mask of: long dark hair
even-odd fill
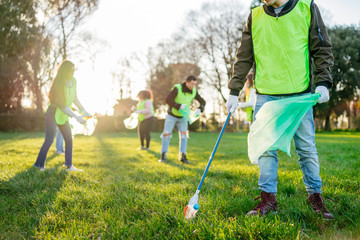
[[[65,87],[66,81],[68,81],[73,77],[74,71],[74,64],[70,61],[67,60],[63,61],[58,70],[56,76],[53,81],[52,84],[49,94],[49,96],[51,104],[55,104],[56,105],[60,108],[64,108],[66,104],[65,97]]]

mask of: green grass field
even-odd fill
[[[321,175],[323,182],[323,194],[328,210],[334,214],[337,219],[330,221],[324,220],[310,210],[306,203],[307,194],[302,180],[302,176],[293,145],[291,159],[281,152],[278,175],[278,190],[279,212],[263,217],[245,217],[245,214],[257,204],[253,199],[260,195],[257,187],[258,167],[251,164],[247,157],[247,133],[225,133],[204,183],[199,198],[200,209],[195,219],[189,223],[183,217],[184,207],[195,192],[219,133],[191,133],[188,148],[188,157],[192,165],[183,165],[177,160],[178,144],[177,132],[173,135],[167,164],[158,163],[161,142],[159,137],[160,133],[152,133],[152,145],[150,151],[138,151],[139,142],[135,133],[106,134],[88,137],[75,136],[73,161],[75,166],[84,170],[84,172],[66,172],[62,166],[64,162],[64,155],[55,155],[54,143],[48,154],[45,173],[31,167],[44,139],[44,133],[0,133],[0,239],[214,239],[360,239],[360,133],[317,133],[316,139],[321,165]]]

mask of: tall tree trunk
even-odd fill
[[[327,115],[325,119],[325,125],[324,130],[327,131],[331,131],[330,119],[330,115]]]
[[[35,91],[34,90],[36,101],[35,99],[36,103],[35,101],[36,107],[36,111],[39,113],[43,113],[43,105],[42,107],[43,101],[43,97],[41,92],[41,88],[39,83],[39,79],[36,79],[37,83],[35,85],[36,89],[34,89]]]
[[[15,103],[14,101],[14,105],[13,108],[16,109],[21,109],[22,107],[22,103],[21,105],[22,100],[22,96],[19,94],[17,97]]]
[[[347,112],[346,110],[346,114],[348,119],[348,129],[351,129],[351,113],[349,108]]]

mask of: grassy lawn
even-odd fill
[[[0,133],[0,239],[174,239],[350,239],[360,239],[360,133],[317,133],[316,142],[321,164],[321,175],[323,182],[323,194],[328,210],[335,215],[335,220],[327,221],[312,212],[306,204],[306,192],[302,179],[302,175],[293,146],[291,158],[281,152],[278,175],[278,191],[279,213],[262,217],[245,217],[245,214],[257,204],[253,199],[260,195],[257,187],[258,167],[251,164],[247,157],[247,133],[225,133],[221,142],[201,191],[199,201],[200,209],[195,220],[188,223],[183,217],[184,207],[195,192],[219,133],[191,133],[188,148],[188,155],[191,165],[183,165],[177,160],[178,138],[176,132],[173,136],[167,163],[163,165],[157,161],[160,156],[160,133],[152,133],[153,140],[150,151],[138,151],[139,142],[135,133],[122,133],[106,134],[88,137],[75,136],[73,161],[75,166],[85,171],[66,173],[63,168],[64,155],[55,155],[54,143],[48,154],[45,172],[41,172],[31,167],[35,160],[44,138],[44,133]]]

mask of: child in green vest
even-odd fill
[[[153,98],[151,90],[143,90],[139,92],[137,96],[139,100],[135,112],[139,114],[138,117],[139,118],[138,133],[140,140],[141,146],[138,150],[149,150],[151,137],[150,134],[153,125],[155,113],[154,114],[154,109],[152,100]],[[146,148],[144,145],[144,140],[146,140]]]
[[[65,60],[60,66],[51,87],[49,95],[50,101],[50,105],[47,110],[45,116],[45,140],[41,148],[35,163],[33,166],[43,171],[45,170],[45,162],[48,151],[54,140],[57,126],[64,137],[65,143],[65,165],[67,171],[83,171],[74,167],[72,161],[72,138],[70,125],[67,117],[73,117],[80,123],[84,125],[85,121],[82,116],[76,115],[70,110],[73,103],[75,104],[84,116],[90,116],[81,104],[77,97],[76,90],[76,81],[73,76],[75,68],[74,64],[72,62]]]

